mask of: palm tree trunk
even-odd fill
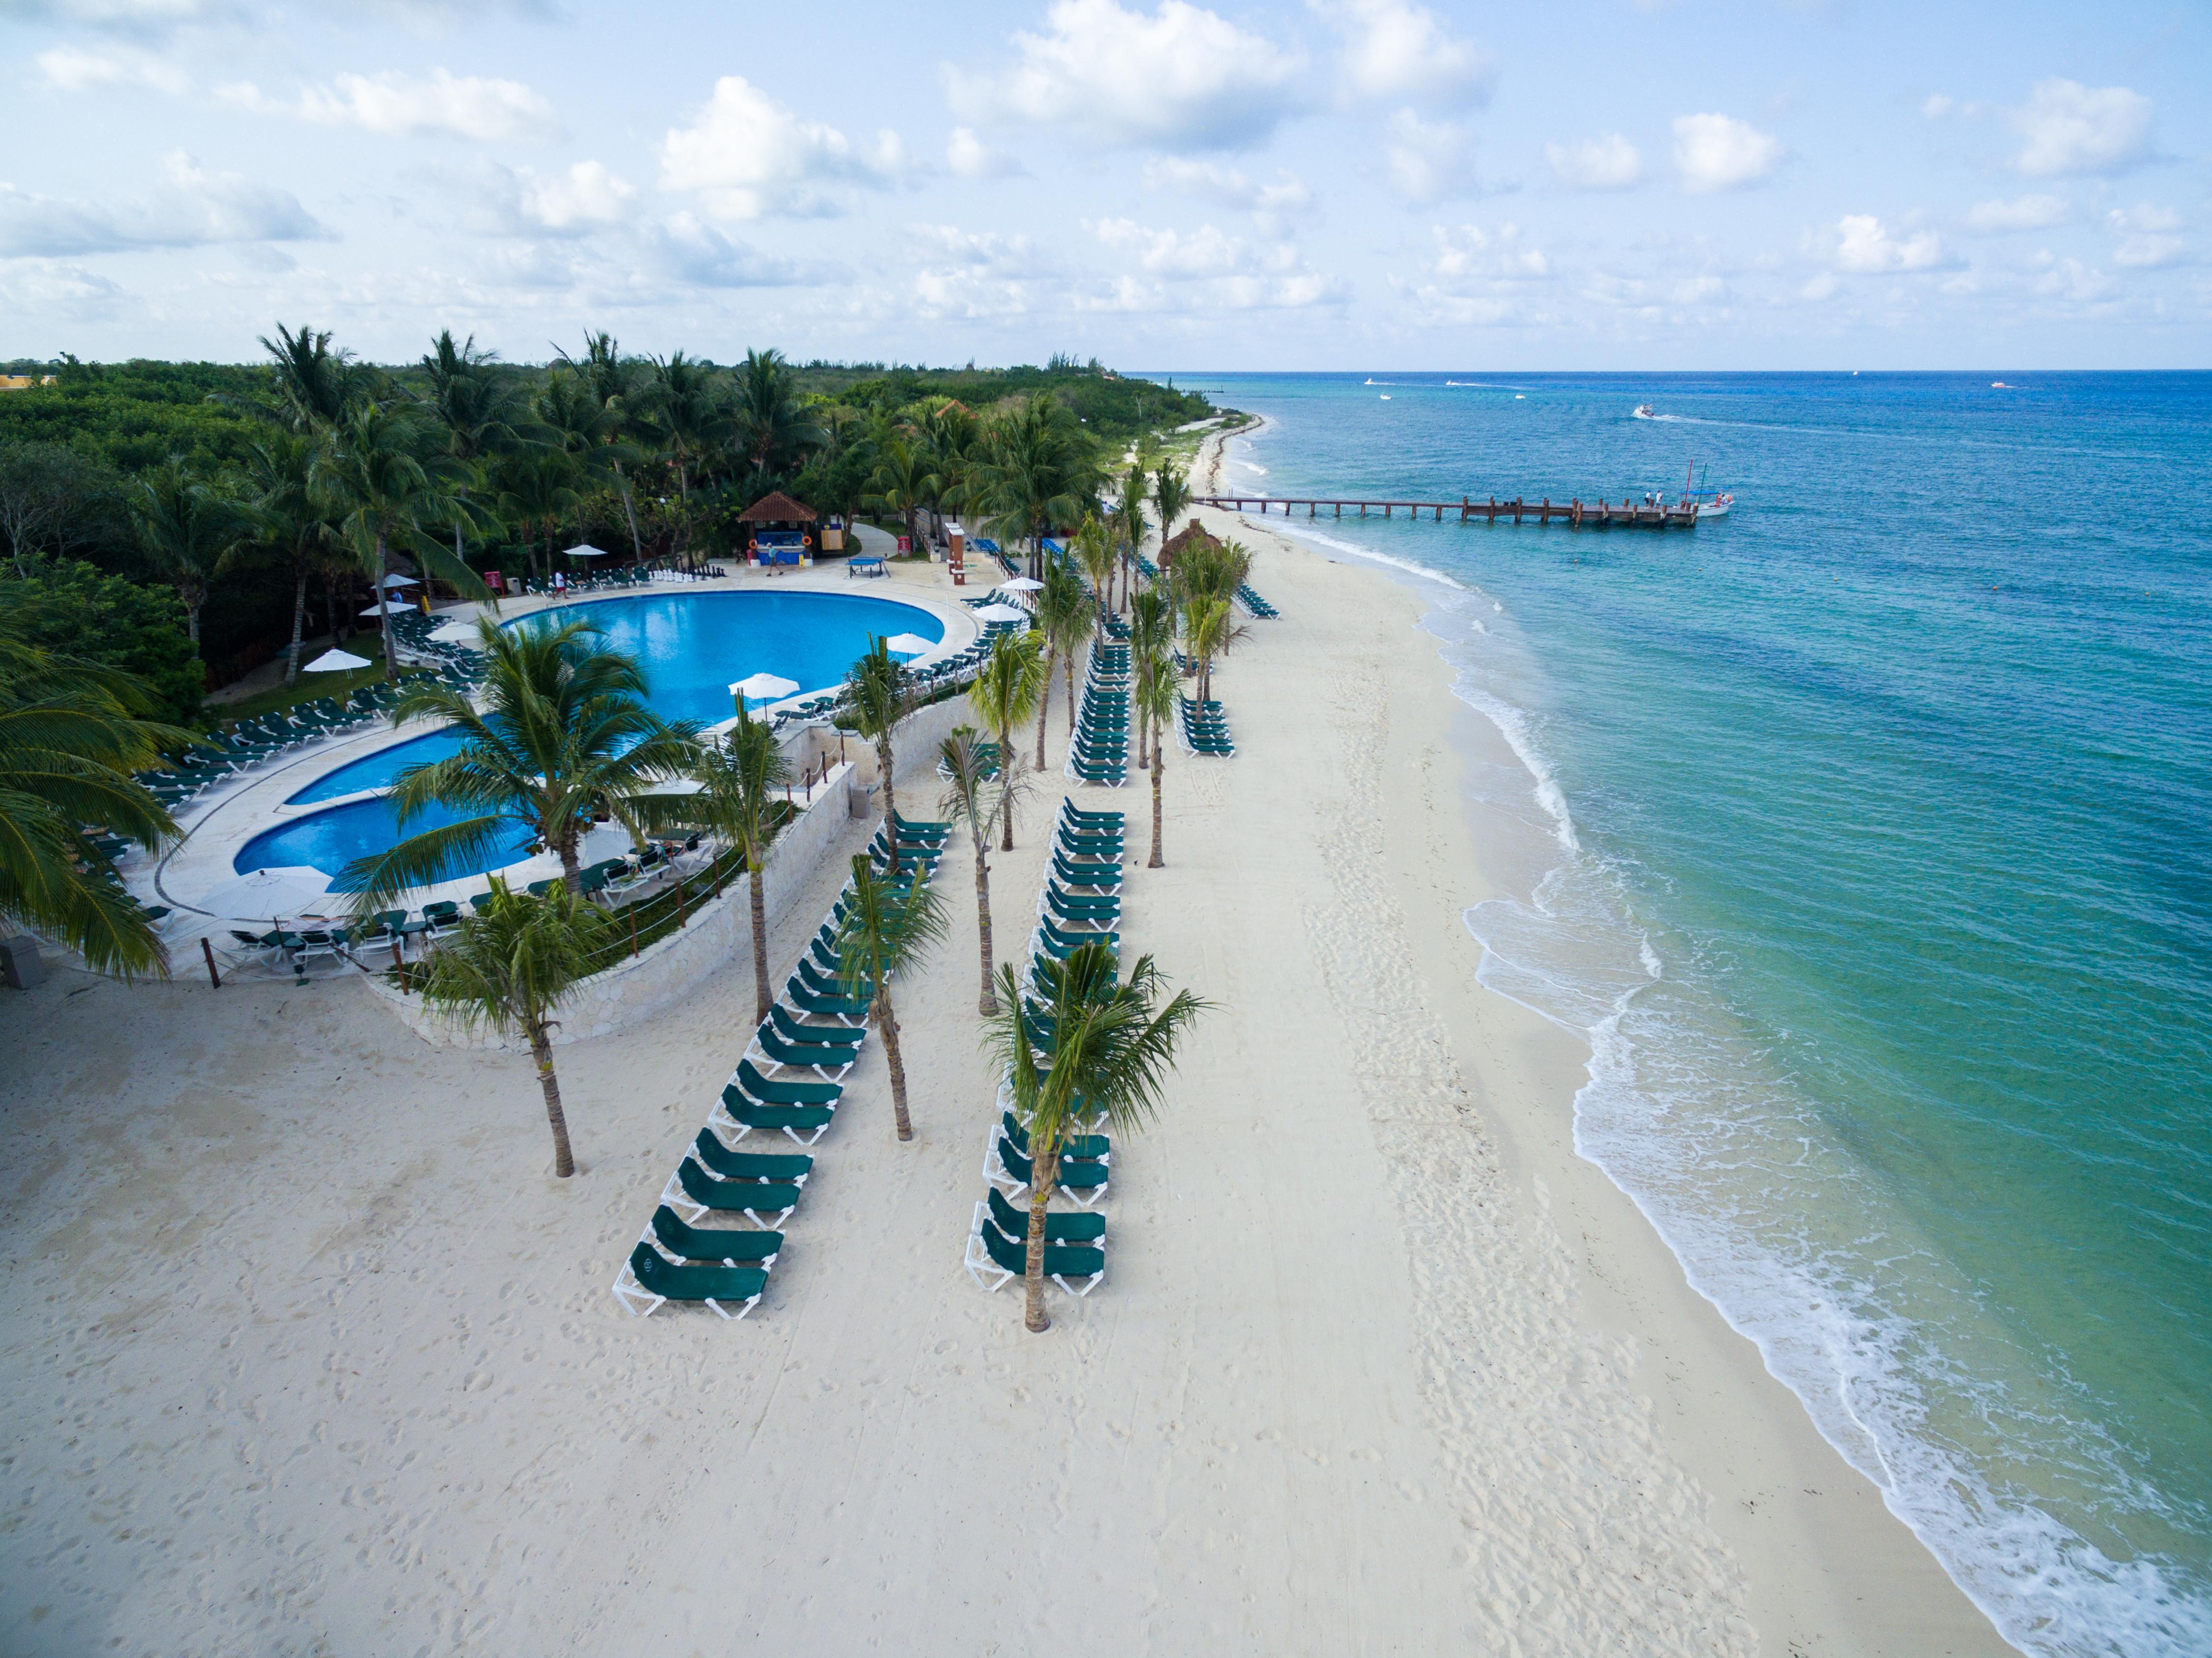
[[[553,849],[557,852],[562,864],[564,887],[572,895],[579,895],[580,892],[580,863],[575,836],[573,831],[554,844]]]
[[[202,605],[186,599],[183,601],[187,611],[188,635],[196,652],[200,641],[200,614]]]
[[[304,564],[297,567],[292,631],[288,656],[284,685],[289,689],[296,685],[301,647],[307,582],[307,569]]]
[[[634,558],[642,559],[641,544],[628,482],[620,463],[617,460],[613,464],[625,510],[627,521],[633,541]]]
[[[878,975],[875,1004],[890,1079],[896,1137],[902,1142],[912,1141],[913,1133],[908,1108],[906,1082],[898,1038],[898,1027],[886,978]]]
[[[388,682],[397,686],[399,673],[391,617],[383,608],[386,601],[386,589],[383,578],[391,573],[389,547],[384,533],[380,530],[376,543],[378,578],[375,587],[374,602],[377,607]]]
[[[1068,717],[1068,730],[1071,745],[1076,725],[1077,711],[1075,685],[1073,675],[1073,651],[1065,655],[1063,662],[1064,676],[1066,691]]]
[[[978,911],[981,975],[979,1013],[988,1017],[998,1012],[994,986],[993,934],[986,844],[983,833],[975,833],[975,885]],[[977,826],[972,810],[969,816],[970,827]]]
[[[1152,829],[1151,850],[1146,868],[1156,869],[1164,866],[1162,847],[1163,815],[1162,801],[1163,761],[1161,734],[1156,728],[1152,735],[1151,773]]]
[[[1024,1327],[1032,1333],[1043,1333],[1051,1326],[1044,1306],[1042,1264],[1045,1245],[1045,1218],[1048,1199],[1056,1180],[1059,1155],[1057,1149],[1048,1151],[1036,1146],[1024,1269],[1025,1303]]]
[[[555,1173],[558,1178],[569,1178],[574,1173],[574,1166],[550,1042],[544,1021],[532,1021],[528,1027],[532,1053],[536,1063],[555,1145]]]
[[[756,991],[756,1024],[765,1022],[769,1017],[771,1003],[767,951],[763,872],[757,859],[750,850],[748,854],[750,923]]]
[[[1002,785],[1011,785],[1013,780],[1012,767],[1014,764],[1011,742],[1011,726],[1001,728],[999,734],[999,763]],[[1013,814],[1010,808],[1001,814],[1002,826],[1001,851],[1013,850]]]
[[[884,832],[894,875],[898,871],[899,848],[893,766],[893,753],[890,735],[887,730],[878,738],[878,762],[886,812]]]
[[[1038,704],[1036,734],[1036,767],[1041,773],[1046,770],[1046,741],[1049,698],[1049,676],[1053,654],[1048,651],[1043,682]]]

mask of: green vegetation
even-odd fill
[[[887,514],[917,538],[953,514],[1032,546],[1041,533],[1072,530],[1126,447],[1213,412],[1205,398],[1057,356],[1043,368],[963,369],[787,362],[774,350],[754,350],[732,367],[677,351],[664,358],[627,355],[603,332],[543,366],[514,364],[441,331],[418,363],[384,367],[361,363],[323,330],[276,325],[257,364],[15,363],[11,371],[54,375],[54,383],[0,393],[0,613],[30,600],[16,583],[75,560],[102,576],[173,591],[188,671],[168,661],[143,666],[169,718],[191,719],[196,695],[283,655],[290,681],[306,638],[348,639],[387,568],[426,576],[451,592],[471,593],[482,571],[550,578],[560,549],[580,539],[663,564],[728,558],[744,546],[738,514],[770,490],[783,490],[820,515]]]

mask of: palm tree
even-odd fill
[[[1011,777],[1020,764],[1011,741],[1012,729],[1037,709],[1048,684],[1036,634],[1027,631],[1000,635],[966,692],[971,710],[994,735],[998,748],[998,765],[1002,774]],[[1012,850],[1014,814],[1011,810],[1001,816],[1001,850]]]
[[[301,326],[295,334],[276,323],[277,342],[261,336],[258,341],[270,356],[280,418],[296,432],[337,424],[368,387],[371,373],[356,362],[349,350],[331,350],[331,331]]]
[[[1154,478],[1152,498],[1160,513],[1160,533],[1164,546],[1173,532],[1175,520],[1189,505],[1191,496],[1187,482],[1188,474],[1170,462],[1163,460]]]
[[[1121,476],[1114,510],[1114,525],[1121,542],[1123,558],[1123,596],[1127,603],[1135,567],[1148,527],[1145,517],[1148,480],[1140,459]]]
[[[737,371],[736,397],[732,416],[735,448],[749,463],[756,479],[782,475],[804,453],[822,448],[828,441],[828,434],[810,410],[801,404],[788,366],[779,350],[748,350],[744,364]]]
[[[880,447],[877,463],[868,479],[863,503],[876,509],[897,513],[905,523],[909,550],[920,550],[917,515],[930,493],[930,472],[927,457],[904,437],[892,437]]]
[[[1076,712],[1073,662],[1075,652],[1091,632],[1096,607],[1073,571],[1056,559],[1046,565],[1042,588],[1036,594],[1036,631],[1044,643],[1046,656],[1042,682],[1047,692],[1040,697],[1037,715],[1037,768],[1041,771],[1046,768],[1046,716],[1051,668],[1056,661],[1062,667],[1066,689],[1069,730],[1073,734]]]
[[[599,631],[586,622],[501,628],[485,618],[477,625],[484,671],[481,712],[468,692],[433,680],[408,692],[393,709],[393,724],[429,719],[453,724],[463,741],[459,753],[401,773],[388,796],[402,823],[434,803],[474,814],[456,822],[409,837],[386,852],[360,858],[343,873],[361,914],[373,913],[402,892],[445,878],[456,868],[481,868],[520,820],[560,858],[566,887],[576,891],[580,880],[579,840],[596,815],[609,815],[640,839],[683,821],[691,807],[683,796],[654,792],[660,784],[691,773],[696,760],[696,733],[689,722],[665,723],[642,702],[647,683],[634,659],[599,648]]]
[[[978,1011],[988,1016],[997,1011],[993,978],[994,941],[988,859],[989,840],[1000,824],[1014,814],[1029,791],[1029,779],[1000,765],[994,768],[981,749],[976,728],[963,724],[939,745],[939,769],[950,780],[939,802],[948,821],[969,825],[974,846],[981,973]]]
[[[401,546],[414,556],[426,576],[436,575],[472,598],[487,596],[483,584],[473,571],[422,531],[422,523],[447,518],[455,509],[453,495],[421,457],[422,435],[418,426],[396,408],[367,402],[354,405],[330,433],[311,470],[314,495],[337,518],[337,530],[376,579],[375,594],[380,607],[386,601],[383,578],[392,572],[392,550]],[[387,615],[381,631],[387,676],[396,683],[398,674],[396,644]]]
[[[613,336],[605,331],[586,333],[584,357],[580,362],[556,346],[556,361],[587,387],[604,415],[603,440],[616,451],[610,458],[633,541],[634,558],[643,558],[642,546],[625,464],[641,459],[641,450],[628,436],[634,424],[629,407],[635,398],[641,365],[636,359],[622,357]]]
[[[447,328],[441,331],[420,363],[430,383],[427,405],[444,435],[448,452],[456,466],[455,495],[462,499],[489,458],[523,444],[529,418],[518,383],[497,373],[498,352],[475,348],[472,335],[458,346]],[[466,514],[453,513],[453,554],[457,562],[464,559],[463,538]]]
[[[1072,554],[1092,585],[1094,600],[1089,607],[1093,632],[1103,639],[1117,558],[1115,539],[1108,525],[1103,524],[1094,515],[1087,515],[1073,538]]]
[[[493,875],[489,901],[460,921],[456,930],[441,941],[416,986],[427,1004],[474,1027],[523,1037],[536,1065],[554,1142],[556,1176],[568,1179],[575,1169],[550,1044],[559,1003],[577,984],[595,971],[598,960],[613,941],[613,921],[604,911],[566,888],[553,888],[538,896],[514,893],[501,876]]]
[[[196,648],[200,639],[200,615],[218,564],[228,549],[251,533],[251,521],[245,513],[192,474],[181,456],[173,455],[139,480],[128,503],[139,545],[149,563],[177,594],[186,612],[188,634]]]
[[[893,743],[896,725],[912,709],[915,687],[913,678],[903,664],[890,655],[884,637],[871,636],[869,651],[851,666],[843,695],[844,709],[861,738],[875,743],[885,808],[885,837],[896,868],[898,852]]]
[[[1012,967],[1000,969],[1003,1003],[988,1039],[1012,1085],[1016,1115],[1026,1126],[1033,1162],[1025,1262],[1025,1328],[1035,1333],[1049,1329],[1043,1298],[1045,1216],[1065,1147],[1086,1119],[1103,1118],[1110,1133],[1125,1134],[1144,1125],[1157,1112],[1162,1088],[1193,1021],[1212,1005],[1186,989],[1159,1006],[1163,981],[1149,954],[1133,964],[1126,983],[1117,983],[1115,953],[1103,943],[1084,943],[1051,972],[1036,974],[1042,1004],[1026,1005]],[[1048,1031],[1051,1055],[1040,1065],[1038,1047]]]
[[[1176,680],[1173,656],[1176,622],[1170,595],[1158,586],[1131,594],[1130,604],[1132,667],[1139,694],[1141,698],[1145,677],[1159,662],[1167,664],[1162,671],[1171,686]],[[1147,722],[1140,717],[1137,723],[1139,766],[1146,765]]]
[[[677,470],[684,527],[688,549],[690,527],[689,485],[693,467],[723,441],[730,430],[727,411],[714,370],[678,350],[665,360],[655,357],[650,397],[650,417]]]
[[[152,850],[174,841],[179,831],[167,810],[137,781],[136,773],[157,761],[160,750],[190,744],[192,734],[146,718],[155,704],[143,684],[132,675],[27,643],[0,629],[0,920],[43,930],[82,955],[92,970],[125,978],[167,975],[166,952],[143,910],[105,870],[82,826],[100,825]]]
[[[905,1142],[913,1138],[897,1023],[890,991],[894,978],[902,970],[918,964],[931,947],[944,939],[948,929],[943,898],[931,885],[927,869],[917,869],[908,880],[896,873],[878,878],[866,854],[852,857],[853,874],[836,937],[842,984],[847,995],[858,997],[874,989],[871,1013],[883,1037],[892,1093],[897,1138]]]
[[[1153,640],[1141,655],[1133,650],[1133,661],[1137,667],[1133,686],[1134,713],[1139,727],[1140,744],[1147,728],[1151,736],[1150,765],[1152,831],[1151,849],[1146,868],[1163,868],[1163,813],[1164,730],[1174,720],[1179,686],[1170,644]]]
[[[1184,623],[1187,652],[1197,665],[1197,698],[1201,704],[1210,698],[1211,674],[1214,660],[1247,636],[1247,630],[1236,621],[1227,598],[1207,597],[1193,600],[1185,610]]]
[[[311,479],[314,448],[307,437],[289,431],[274,431],[252,442],[239,481],[256,538],[283,556],[295,577],[292,628],[286,661],[285,686],[296,684],[305,621],[307,582],[336,543],[328,520],[316,499]]]
[[[941,536],[943,512],[964,510],[970,487],[977,445],[978,424],[974,415],[955,399],[946,399],[924,415],[919,430],[928,470],[927,492],[939,517],[938,528]]]
[[[702,741],[691,774],[703,787],[691,798],[692,817],[744,854],[748,872],[756,997],[756,1023],[768,1020],[772,1001],[767,951],[767,923],[764,896],[764,863],[772,838],[789,816],[788,802],[781,793],[791,781],[791,768],[768,722],[755,720],[740,706],[737,722],[722,741]]]
[[[1030,576],[1038,577],[1042,565],[1042,539],[1055,523],[1076,520],[1094,492],[1095,471],[1088,442],[1070,412],[1048,393],[1037,393],[994,426],[974,479],[977,497],[995,534],[1030,544]]]
[[[534,569],[538,526],[544,526],[547,542],[546,572],[550,579],[555,552],[556,531],[562,515],[574,509],[579,500],[572,484],[578,466],[576,457],[563,448],[534,445],[515,450],[504,459],[501,470],[500,511],[524,534],[527,557]]]

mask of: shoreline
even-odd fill
[[[1437,907],[1447,924],[1425,940],[1438,975],[1456,969],[1474,993],[1456,1024],[1477,1074],[1497,1061],[1501,1028],[1541,1082],[1534,1094],[1506,1085],[1484,1090],[1505,1166],[1538,1209],[1556,1205],[1563,1232],[1579,1232],[1586,1248],[1579,1288],[1584,1313],[1638,1354],[1668,1450],[1710,1497],[1708,1517],[1741,1563],[1762,1651],[2007,1654],[2015,1650],[1869,1480],[1822,1434],[1802,1400],[1768,1368],[1760,1348],[1691,1283],[1685,1263],[1630,1192],[1575,1145],[1577,1096],[1591,1076],[1592,1051],[1584,1036],[1480,982],[1464,958],[1482,954],[1463,914],[1497,890],[1487,877],[1497,844],[1474,832],[1481,808],[1468,800],[1468,838],[1459,850],[1480,887]],[[1266,557],[1309,558],[1362,570],[1413,599],[1415,626],[1433,641],[1438,686],[1451,704],[1451,747],[1462,767],[1504,767],[1527,774],[1527,765],[1492,719],[1455,694],[1444,640],[1425,625],[1433,607],[1419,593],[1460,585],[1421,567],[1363,552],[1339,553],[1239,514],[1204,508],[1193,515],[1265,552],[1253,583],[1266,593]],[[1208,439],[1214,476],[1226,465],[1227,439],[1265,429],[1265,418]]]

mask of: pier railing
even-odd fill
[[[1602,500],[1586,503],[1577,498],[1565,501],[1462,497],[1458,502],[1215,495],[1194,497],[1194,504],[1242,512],[1255,511],[1263,515],[1279,506],[1288,517],[1297,505],[1307,506],[1311,519],[1326,505],[1340,520],[1350,508],[1364,519],[1374,509],[1388,519],[1401,512],[1416,520],[1425,511],[1440,522],[1448,512],[1462,522],[1565,523],[1571,527],[1687,528],[1694,527],[1700,510],[1695,503],[1671,506],[1658,503],[1639,503],[1626,498],[1618,506]]]

